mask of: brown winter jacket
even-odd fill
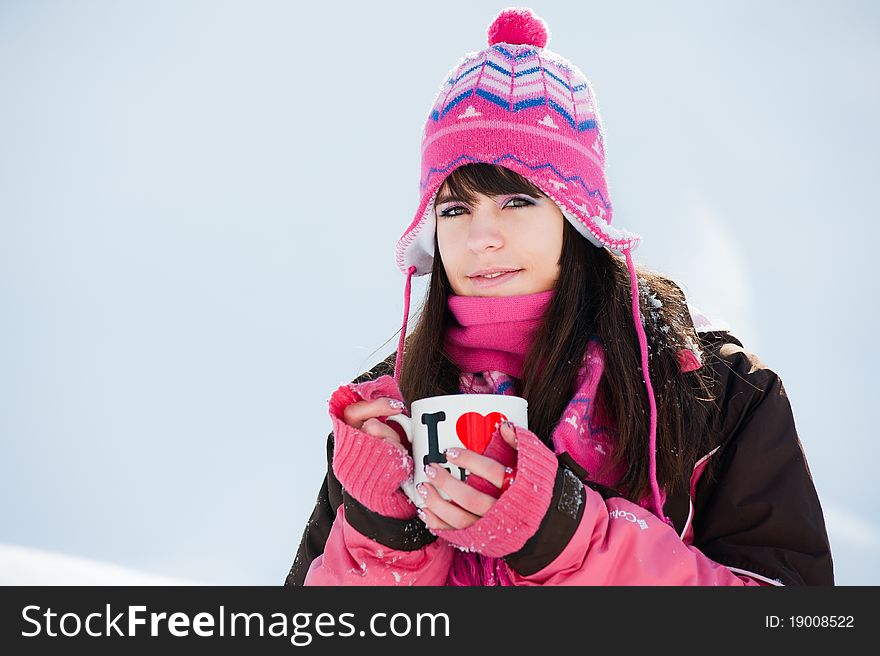
[[[727,331],[717,330],[699,333],[704,365],[713,367],[718,413],[703,435],[704,453],[693,465],[692,496],[685,491],[669,496],[664,507],[678,534],[711,559],[738,573],[778,585],[834,585],[833,566],[823,514],[796,428],[792,411],[780,378]],[[327,439],[328,469],[285,585],[302,585],[311,562],[322,553],[340,504],[345,504],[345,519],[364,535],[395,549],[416,550],[437,539],[417,519],[406,521],[383,517],[361,505],[343,489],[332,471],[333,433]],[[517,555],[517,569],[534,572],[550,563],[565,548],[572,531],[550,525],[556,520],[549,513],[539,532],[543,539],[530,541]],[[355,379],[355,383],[393,374],[395,353]],[[568,454],[559,455],[560,467],[572,470],[582,481],[584,472]],[[615,496],[615,491],[583,481],[606,496]],[[711,475],[703,475],[704,467],[712,459]],[[565,493],[559,485],[554,496]]]

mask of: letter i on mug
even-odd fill
[[[403,428],[413,448],[414,470],[414,479],[405,482],[401,487],[419,508],[425,505],[424,499],[415,491],[416,484],[428,480],[423,468],[429,463],[439,463],[460,480],[466,480],[467,472],[446,460],[444,450],[453,447],[463,447],[478,453],[483,452],[502,421],[510,421],[523,428],[528,428],[527,417],[528,405],[526,399],[516,396],[495,394],[458,394],[428,397],[412,402],[411,418],[401,414],[387,417],[385,421],[393,421]],[[442,497],[449,500],[448,495],[438,489]]]

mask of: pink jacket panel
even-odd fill
[[[403,585],[444,586],[453,558],[453,547],[440,538],[420,550],[406,551],[392,549],[363,535],[349,524],[344,518],[344,505],[340,505],[327,540],[324,552],[312,561],[304,581],[304,586],[392,586]]]
[[[739,575],[728,568],[711,560],[696,548],[685,544],[674,529],[647,510],[623,498],[615,497],[605,501],[599,493],[586,486],[586,506],[575,534],[560,555],[546,567],[532,575],[524,576],[509,568],[512,583],[523,586],[556,585],[612,586],[618,585],[685,586],[701,585],[750,586],[766,584],[747,574]]]

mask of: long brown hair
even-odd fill
[[[575,379],[591,335],[599,336],[605,349],[605,368],[599,391],[616,426],[616,453],[608,467],[625,462],[625,471],[615,486],[631,500],[639,500],[649,491],[649,403],[641,372],[641,356],[632,315],[630,279],[625,263],[606,249],[594,246],[565,220],[559,276],[552,299],[525,360],[517,394],[529,400],[529,427],[548,447],[553,430],[574,392]],[[709,367],[682,374],[676,352],[699,343],[682,290],[671,279],[638,266],[640,305],[649,346],[649,368],[657,406],[657,481],[671,493],[687,485],[709,418],[712,400]],[[435,255],[429,285],[415,327],[406,341],[404,362],[400,374],[400,389],[408,404],[426,396],[459,393],[459,370],[444,351],[444,334],[451,320],[446,301],[452,291],[441,260],[435,230]],[[455,170],[444,183],[454,195],[472,204],[478,192],[488,195],[518,193],[545,196],[525,178],[508,169],[488,164],[469,164]]]

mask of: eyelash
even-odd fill
[[[449,218],[454,218],[462,215],[460,214],[450,214],[451,211],[458,209],[466,209],[460,205],[449,207],[440,212],[440,217]],[[514,207],[517,208],[527,207],[535,204],[528,199],[520,197],[514,197],[509,200],[508,204],[518,200],[527,204]]]

